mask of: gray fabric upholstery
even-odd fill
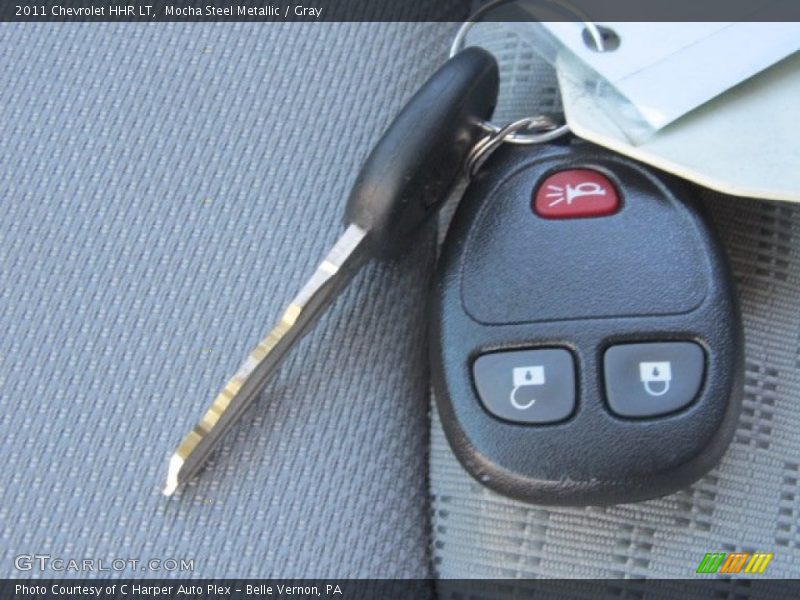
[[[407,261],[370,266],[289,359],[265,393],[196,481],[170,501],[160,495],[167,458],[343,229],[340,222],[345,196],[367,151],[408,96],[443,60],[453,26],[446,24],[175,24],[153,25],[84,23],[67,25],[7,24],[0,27],[0,123],[0,451],[4,468],[0,483],[0,575],[27,576],[13,569],[13,556],[29,552],[68,558],[193,558],[197,577],[249,576],[424,577],[430,573],[427,482],[428,407],[423,307],[433,256],[433,238],[423,239]],[[166,574],[126,571],[118,575],[159,576]]]
[[[429,572],[426,470],[427,388],[423,305],[432,263],[433,243],[424,240],[407,262],[370,266],[288,361],[243,425],[232,432],[206,472],[169,502],[159,495],[167,457],[338,234],[342,202],[359,164],[403,100],[442,59],[453,27],[440,24],[234,25],[5,25],[0,28],[0,59],[6,79],[0,94],[0,450],[5,469],[0,481],[0,575],[27,576],[13,569],[13,556],[27,552],[79,558],[194,558],[196,576],[426,576]],[[456,462],[434,421],[431,454],[435,571],[443,576],[686,576],[707,550],[774,550],[770,576],[795,575],[800,549],[800,424],[793,401],[798,397],[799,212],[794,206],[708,196],[737,273],[747,328],[747,394],[739,434],[721,466],[691,489],[660,500],[611,508],[559,509],[526,506],[497,496],[470,479]],[[520,60],[516,71],[506,60],[519,56],[512,46],[504,60],[505,99],[498,119],[512,118],[538,88],[542,107],[551,109],[558,98],[547,70]],[[158,576],[166,574],[124,571],[119,575]]]
[[[709,192],[702,199],[716,223],[729,254],[738,284],[746,334],[746,383],[744,405],[737,435],[720,466],[687,490],[650,502],[601,508],[557,508],[527,505],[499,496],[476,482],[462,469],[447,444],[437,416],[432,419],[431,490],[433,500],[434,570],[442,578],[518,578],[537,577],[594,578],[645,577],[650,578],[691,577],[706,552],[758,551],[775,553],[766,573],[771,577],[797,577],[800,557],[800,349],[800,205],[732,198]],[[501,55],[508,52],[512,60],[505,63],[506,79],[518,82],[503,99],[508,118],[519,118],[518,105],[522,97],[536,97],[536,89],[543,89],[541,110],[552,110],[554,75],[529,52],[531,63],[518,70],[519,40],[506,40],[501,29],[488,25],[477,28],[478,41]],[[737,595],[747,597],[747,586],[734,588]]]

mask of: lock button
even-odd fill
[[[516,423],[541,424],[562,421],[574,412],[576,394],[574,361],[569,351],[559,348],[547,349],[519,350],[483,354],[473,363],[473,376],[480,400],[488,412],[499,418]]]
[[[622,417],[655,417],[679,410],[690,404],[698,395],[703,379],[705,368],[704,352],[698,344],[691,342],[659,342],[615,345],[605,351],[604,362],[605,385],[607,401],[612,412]]]

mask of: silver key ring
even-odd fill
[[[496,140],[498,135],[502,132],[506,132],[498,143],[505,142],[522,145],[528,145],[542,143],[563,136],[571,131],[567,123],[556,127],[548,117],[542,116],[516,121],[508,125],[501,127],[489,121],[482,121],[478,124],[489,134],[489,138]],[[468,32],[475,26],[484,15],[498,6],[519,0],[494,0],[478,10],[466,21],[461,25],[450,47],[449,58],[454,56],[463,49]],[[561,6],[579,18],[590,35],[598,52],[602,52],[606,49],[604,40],[599,28],[577,7],[564,0],[536,0]],[[533,123],[547,120],[552,124],[546,132],[526,133],[521,132],[526,129],[540,129]],[[522,123],[528,121],[527,127]],[[473,153],[478,150],[477,146]]]
[[[566,125],[558,126],[550,117],[544,116],[528,117],[510,123],[490,133],[475,144],[467,158],[466,167],[467,176],[472,178],[496,149],[503,143],[511,140],[513,136],[525,135],[526,141],[511,142],[519,144],[523,143],[530,144],[546,142],[561,136],[565,127],[569,130]],[[533,131],[536,133],[519,134],[523,131]]]

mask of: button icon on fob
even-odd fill
[[[551,199],[547,207],[553,207],[563,202],[571,205],[575,199],[585,196],[606,196],[606,188],[594,182],[585,181],[574,185],[568,184],[564,187],[548,184],[546,197]]]
[[[652,396],[661,396],[665,394],[669,391],[671,379],[671,362],[667,361],[661,362],[639,362],[640,379],[646,392]]]
[[[513,388],[510,394],[510,401],[513,407],[519,410],[524,410],[530,407],[536,402],[535,397],[526,402],[521,402],[516,399],[516,395],[519,389],[526,386],[534,386],[543,385],[546,383],[544,366],[540,365],[534,366],[513,368],[512,374],[513,380]]]

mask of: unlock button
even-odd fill
[[[613,346],[606,351],[604,359],[604,368],[606,395],[611,411],[622,417],[653,417],[679,410],[692,402],[700,390],[704,373],[704,352],[700,346],[692,342],[659,342],[655,343],[625,344]]]
[[[473,376],[480,400],[486,410],[495,416],[505,420],[518,423],[539,424],[561,421],[571,415],[575,406],[575,369],[572,356],[569,351],[559,348],[520,350],[487,353],[477,358],[473,366]]]

